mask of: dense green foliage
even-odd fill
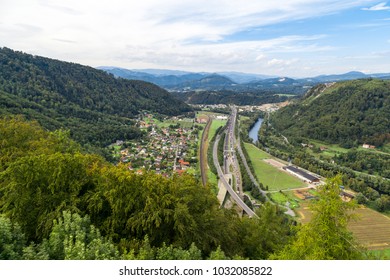
[[[62,128],[70,130],[72,138],[80,142],[101,146],[109,144],[118,139],[128,139],[140,137],[141,133],[134,125],[132,118],[141,110],[148,110],[168,115],[176,115],[191,111],[190,107],[172,97],[168,92],[152,84],[140,81],[131,81],[114,77],[100,70],[76,64],[30,55],[4,48],[0,48],[0,115],[20,114],[29,119],[35,119],[44,127],[51,130]]]
[[[340,154],[334,157],[336,163],[340,165],[345,166],[357,171],[362,172],[367,172],[371,174],[382,176],[390,179],[390,155],[383,153],[377,153],[366,151],[361,151],[353,149],[345,153]]]
[[[92,225],[88,216],[80,217],[80,214],[72,214],[68,211],[64,211],[60,217],[54,220],[53,226],[48,238],[43,240],[39,245],[32,244],[23,250],[23,258],[30,259],[84,260],[111,259],[118,259],[120,256],[117,248],[112,241],[102,236],[101,235],[99,229]]]
[[[309,223],[302,226],[301,230],[297,233],[295,240],[274,256],[277,259],[336,260],[361,259],[366,258],[366,254],[347,229],[347,225],[348,221],[351,217],[351,211],[354,207],[354,204],[343,202],[339,195],[340,191],[339,187],[342,179],[338,176],[330,180],[318,189],[319,195],[319,199],[311,204],[311,208],[313,215]]]
[[[218,91],[201,91],[179,92],[173,92],[173,95],[177,98],[186,102],[190,104],[224,104],[247,105],[259,105],[267,103],[273,103],[282,102],[288,99],[286,96],[280,96],[275,92],[261,91],[261,90],[249,92],[246,90],[240,92],[224,90]]]
[[[211,172],[217,176],[218,176],[218,174],[216,166],[214,165],[213,150],[214,145],[217,135],[219,135],[224,129],[222,126],[220,128],[219,126],[214,135],[210,141],[208,145],[207,154],[207,163],[209,168]]]
[[[26,240],[24,235],[19,225],[17,224],[12,224],[10,220],[6,218],[2,215],[0,215],[0,259],[5,260],[20,259],[23,248],[26,246]]]
[[[233,257],[254,259],[265,258],[285,245],[289,240],[291,221],[283,216],[276,207],[266,205],[257,212],[260,219],[239,218],[234,210],[220,209],[218,201],[213,193],[192,175],[185,174],[168,178],[146,171],[141,175],[132,172],[123,166],[114,166],[106,162],[99,156],[81,153],[79,146],[72,141],[61,131],[49,133],[44,130],[35,122],[27,122],[17,118],[0,119],[0,235],[2,239],[0,250],[0,257],[4,259],[143,259],[166,258],[171,252],[178,258],[202,258]]]
[[[221,134],[220,133],[220,137],[217,148],[217,153],[219,165],[221,166],[221,169],[224,165],[224,157],[225,153],[224,149],[225,145],[225,140],[227,136],[226,130],[223,130]]]
[[[366,143],[377,146],[381,146],[385,143],[390,142],[390,81],[371,79],[365,80],[357,80],[337,83],[327,88],[324,86],[319,86],[309,91],[303,100],[279,110],[271,119],[272,125],[280,132],[288,137],[317,139],[331,143],[337,143],[348,148],[359,144]]]

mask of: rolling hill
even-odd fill
[[[219,90],[233,87],[237,84],[230,79],[221,75],[213,74],[201,78],[197,80],[192,80],[173,86],[170,87],[170,89],[174,89],[179,90],[183,89],[186,90]]]
[[[99,68],[118,77],[133,80],[141,80],[151,82],[171,91],[197,91],[201,90],[206,91],[213,90],[217,91],[222,90],[226,90],[238,92],[251,92],[255,94],[267,92],[294,94],[302,94],[307,90],[307,86],[314,83],[306,80],[297,80],[289,78],[277,78],[268,75],[252,74],[236,72],[221,72],[213,73],[201,72],[197,73],[171,70],[145,69],[147,70],[131,70],[115,67],[108,67],[104,66]]]
[[[41,125],[50,130],[62,128],[69,129],[72,137],[82,143],[91,143],[95,145],[105,145],[117,139],[139,137],[140,131],[133,124],[132,120],[141,110],[145,110],[166,115],[176,115],[191,112],[191,108],[184,103],[176,99],[168,92],[153,84],[142,81],[132,81],[115,77],[103,71],[85,66],[27,54],[6,48],[0,48],[0,115],[22,115],[29,119],[37,119]]]
[[[364,143],[368,143],[372,145],[379,146],[390,141],[390,80],[369,79],[365,79],[318,85],[310,90],[300,101],[281,109],[272,116],[272,125],[280,132],[288,137],[317,139],[323,141],[340,144],[346,147]]]

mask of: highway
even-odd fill
[[[235,188],[233,187],[242,197],[243,194],[242,181],[240,169],[237,158],[235,154],[235,143],[236,141],[234,132],[235,130],[237,111],[235,107],[232,107],[232,113],[230,117],[229,122],[227,129],[227,136],[225,139],[225,146],[226,160],[225,164],[227,171],[225,169],[225,173],[230,173],[230,166],[232,166],[233,171],[233,175],[235,179]]]
[[[265,191],[260,188],[249,167],[241,146],[239,135],[237,141],[234,135],[237,113],[237,109],[232,105],[232,111],[226,129],[226,138],[224,144],[224,172],[222,169],[218,161],[218,146],[221,136],[217,135],[213,148],[213,161],[218,173],[219,178],[226,189],[238,206],[242,208],[250,217],[257,216],[242,200],[242,185],[240,169],[237,158],[235,154],[235,149],[236,147],[241,157],[247,172],[255,186],[259,189],[260,193],[264,196],[266,200],[274,204],[267,196]],[[230,174],[230,166],[233,165],[233,175],[236,179],[236,186],[237,193],[232,186],[227,181],[224,175],[226,174]],[[296,214],[290,209],[288,205],[284,205],[287,209],[286,214],[293,216]]]
[[[233,106],[232,112],[227,128],[227,139],[224,146],[225,152],[224,158],[225,172],[223,172],[221,167],[218,161],[218,144],[220,140],[220,135],[217,136],[213,148],[213,158],[214,164],[217,170],[219,178],[226,189],[229,193],[231,197],[236,203],[240,207],[251,217],[256,216],[256,215],[243,201],[233,188],[226,180],[224,174],[229,173],[229,161],[233,162],[233,170],[239,170],[237,160],[233,154],[229,156],[229,152],[225,151],[234,151],[234,143],[235,141],[234,136],[234,132],[236,116],[237,112]],[[236,182],[241,186],[241,182],[240,176],[236,176]],[[237,187],[242,191],[242,187]]]

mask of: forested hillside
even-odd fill
[[[167,115],[176,115],[192,111],[190,107],[172,97],[169,93],[155,85],[140,81],[131,81],[114,77],[102,71],[93,68],[13,51],[7,48],[0,48],[0,115],[21,114],[30,119],[35,119],[46,128],[51,129],[65,128],[70,130],[73,138],[83,143],[91,143],[97,145],[105,145],[118,139],[139,137],[140,131],[134,127],[131,119],[141,110],[148,110]]]
[[[332,85],[321,85],[316,87],[309,91],[301,101],[281,109],[272,118],[271,123],[278,131],[288,137],[301,138],[308,138],[320,140],[330,143],[336,143],[346,147],[358,146],[358,144],[367,143],[377,146],[390,142],[390,81],[374,79],[364,79],[337,83]]]
[[[200,91],[178,92],[174,92],[172,93],[175,97],[184,101],[190,104],[233,104],[241,106],[248,105],[259,105],[267,103],[276,103],[285,101],[289,98],[286,96],[281,96],[275,92],[271,92],[263,90],[249,91],[242,92],[238,92],[227,90],[220,90],[218,91]]]
[[[217,199],[210,189],[204,187],[194,176],[186,174],[167,178],[145,170],[142,176],[130,171],[124,166],[115,166],[108,163],[98,156],[81,152],[78,144],[72,141],[61,131],[47,132],[35,122],[27,122],[19,118],[0,119],[0,142],[1,146],[0,161],[0,259],[191,259],[236,257],[241,258],[262,259],[279,250],[291,239],[291,222],[275,205],[265,205],[258,213],[260,219],[240,218],[234,210],[221,209]]]

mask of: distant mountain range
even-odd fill
[[[260,80],[271,78],[275,78],[276,76],[255,74],[236,72],[219,72],[215,73],[199,72],[192,72],[176,70],[152,69],[143,69],[131,70],[122,68],[107,66],[98,67],[98,68],[114,75],[115,76],[130,79],[136,79],[141,77],[150,82],[155,81],[153,82],[161,86],[171,86],[190,81],[199,80],[208,76],[223,76],[229,79],[234,83],[240,84]]]
[[[307,81],[324,82],[332,82],[348,80],[360,79],[369,78],[373,78],[390,79],[390,73],[388,73],[366,74],[361,72],[356,71],[352,71],[344,74],[323,75],[311,78],[308,78],[302,79]]]
[[[261,90],[281,93],[302,94],[309,88],[319,83],[330,82],[367,78],[373,78],[390,79],[390,73],[366,74],[360,72],[354,71],[343,74],[323,75],[312,77],[295,79],[287,77],[278,77],[265,75],[234,72],[220,72],[216,73],[198,72],[197,73],[174,70],[151,69],[131,70],[115,67],[100,67],[98,68],[112,74],[117,77],[133,80],[140,80],[150,82],[158,85],[168,90],[173,91],[213,90],[252,91]]]

